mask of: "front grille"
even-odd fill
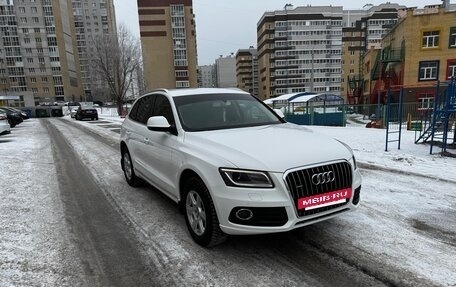
[[[305,216],[333,209],[347,204],[347,202],[313,209],[308,210],[298,209],[298,199],[340,190],[347,188],[351,188],[352,184],[352,175],[351,166],[346,161],[337,163],[299,170],[291,172],[286,176],[285,180],[294,202],[299,217]],[[334,173],[335,177],[334,181],[328,183],[324,183],[316,185],[312,183],[312,175],[331,171]]]

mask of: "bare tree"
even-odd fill
[[[93,39],[95,45],[95,50],[91,59],[94,70],[98,73],[109,89],[113,100],[117,103],[117,108],[120,115],[127,96],[130,87],[135,79],[135,74],[141,63],[141,54],[139,40],[133,36],[129,30],[124,25],[119,25],[116,34],[106,34],[96,39]]]

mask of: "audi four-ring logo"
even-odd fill
[[[333,171],[330,171],[326,172],[315,174],[312,177],[312,182],[314,185],[318,185],[335,181],[335,175]]]

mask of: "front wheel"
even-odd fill
[[[187,226],[192,237],[199,245],[206,247],[214,246],[221,243],[226,240],[227,236],[221,231],[214,204],[207,188],[201,179],[193,177],[194,178],[189,179],[184,186],[185,196],[185,207],[184,214]]]
[[[137,187],[140,186],[141,182],[140,178],[137,177],[135,173],[133,168],[133,164],[128,149],[124,148],[122,151],[122,168],[124,172],[125,177],[128,184],[133,187]]]

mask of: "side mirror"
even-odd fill
[[[147,122],[147,128],[152,131],[163,132],[169,132],[173,134],[177,135],[177,131],[175,126],[170,125],[168,121],[165,117],[161,116],[153,116],[155,117],[150,117]]]
[[[285,117],[285,116],[281,110],[279,109],[273,109],[276,114],[281,118],[284,119]]]

